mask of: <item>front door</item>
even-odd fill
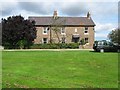
[[[79,42],[79,37],[76,38],[72,37],[72,42],[77,43]]]

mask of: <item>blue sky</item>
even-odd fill
[[[19,0],[1,0],[0,11],[0,18],[7,18],[9,16],[17,15],[21,15],[27,19],[30,16],[51,16],[53,15],[53,11],[56,10],[58,11],[58,15],[61,16],[78,16],[82,17],[86,16],[87,12],[89,11],[91,14],[91,16],[96,25],[95,30],[95,40],[109,39],[107,37],[107,36],[109,32],[118,27],[118,0],[105,0],[101,2],[100,0],[93,0],[88,2],[88,0],[59,0],[61,1],[55,0],[45,0],[47,1],[39,0],[30,0],[32,1],[25,0],[21,1],[23,0],[17,1]]]

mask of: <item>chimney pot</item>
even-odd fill
[[[89,11],[87,14],[87,18],[90,19],[91,17],[91,15]]]
[[[57,17],[57,11],[55,10],[53,16],[55,20]]]

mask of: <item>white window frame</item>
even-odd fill
[[[44,42],[45,42],[43,37],[42,39],[42,43],[45,44]],[[47,39],[46,43],[48,43],[48,38],[45,39]]]
[[[62,27],[61,30],[61,34],[63,35],[67,34],[65,32],[65,27]]]
[[[45,34],[45,35],[48,34],[48,27],[43,27],[43,34]],[[45,33],[45,32],[46,32],[47,33]]]
[[[86,34],[86,35],[89,34],[89,29],[90,28],[86,27],[84,29],[84,34]],[[86,28],[87,28],[87,29],[86,30]],[[87,30],[87,33],[86,32]]]
[[[75,29],[75,33],[79,32],[78,31],[76,27]]]

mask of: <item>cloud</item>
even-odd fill
[[[95,26],[96,30],[95,28],[96,32],[100,33],[98,32],[103,32],[108,31],[109,32],[118,27],[117,26],[117,25],[113,23],[101,23],[103,24],[99,23],[96,23],[96,28]]]
[[[78,1],[83,2],[100,2],[102,1],[100,0],[90,0],[92,1],[84,0],[43,0],[45,1],[41,0],[20,0],[20,2],[29,2],[27,1],[32,2],[80,2]],[[103,0],[102,2],[118,2],[120,0]],[[6,0],[0,0],[3,1],[8,1]]]
[[[100,38],[106,38],[107,36],[107,34],[105,33],[97,33],[96,32],[95,37]]]
[[[45,2],[47,3],[43,2],[19,2],[19,4],[18,4],[20,8],[21,9],[26,11],[31,12],[42,15],[48,15],[52,14],[54,10],[58,10],[59,13],[59,10],[61,14],[62,13],[64,15],[75,16],[79,16],[79,15],[87,13],[88,10],[86,8],[85,3],[77,2],[79,3],[73,2],[63,2],[65,3],[61,2],[56,2],[50,3],[52,2]]]
[[[101,39],[99,40],[104,39],[108,39],[108,37],[107,37],[110,32],[116,28],[117,28],[117,24],[113,23],[96,23],[95,32],[95,38],[97,39]]]
[[[116,2],[92,2],[94,3],[89,3],[88,6],[89,9],[94,16],[94,17],[99,18],[107,18],[105,19],[112,17],[110,16],[114,16],[117,17],[118,13],[118,3]]]
[[[95,33],[95,39],[98,40],[104,40],[109,38],[107,36],[109,35],[106,33]]]
[[[61,3],[60,8],[60,10],[63,14],[71,16],[79,16],[84,14],[89,11],[87,9],[87,8],[84,2],[64,2],[66,3]]]
[[[3,1],[0,6],[0,12],[2,12],[2,16],[0,16],[1,17],[7,17],[11,15],[17,15],[21,14],[23,17],[27,18],[29,16],[40,16],[53,15],[53,11],[56,10],[58,11],[58,15],[63,16],[83,16],[85,15],[86,17],[86,14],[89,10],[91,13],[91,15],[94,21],[100,23],[94,23],[96,24],[95,31],[96,29],[95,35],[96,40],[98,38],[106,38],[106,37],[111,30],[117,27],[117,18],[118,12],[117,7],[118,9],[117,1],[115,0],[104,0],[108,2],[104,2],[99,0],[92,0],[92,2],[87,2],[87,0],[69,0],[52,0],[48,1],[44,0],[29,0],[31,1],[25,0],[21,0],[21,2],[17,0],[9,0],[9,3],[8,0],[1,0]],[[95,1],[97,2],[94,2]]]
[[[50,13],[51,9],[50,10],[51,7],[49,3],[39,2],[19,2],[19,5],[20,9],[24,10],[28,12],[32,12],[38,14],[43,15],[47,14],[46,15]]]
[[[87,15],[85,14],[89,11],[91,12],[93,16],[97,17],[101,18],[99,17],[111,16],[112,13],[112,15],[117,14],[117,4],[115,3],[109,3],[101,2],[103,3],[97,2],[81,2],[77,0],[71,0],[68,2],[69,1],[64,1],[58,2],[54,0],[46,2],[45,1],[33,2],[35,1],[31,2],[32,1],[27,2],[23,1],[25,2],[19,2],[15,0],[11,0],[14,1],[16,1],[11,3],[8,2],[3,2],[2,5],[2,12],[4,17],[4,15],[8,15],[12,13],[12,12],[16,12],[14,11],[19,8],[19,13],[21,10],[25,10],[24,11],[33,13],[43,15],[48,15],[52,14],[54,10],[58,10],[61,14],[70,16],[74,16]],[[9,3],[9,5],[7,4]]]
[[[1,7],[0,11],[2,14],[2,16],[6,16],[11,14],[11,13],[15,12],[15,11],[17,8],[17,2],[1,2],[1,6],[0,9]],[[13,0],[13,1],[14,1],[15,0]],[[9,5],[8,6],[8,4],[9,4]]]

